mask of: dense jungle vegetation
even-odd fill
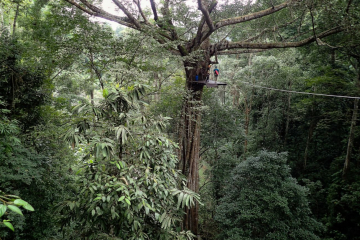
[[[155,239],[310,240],[360,240],[360,127],[358,113],[360,93],[360,0],[237,0],[231,1],[197,0],[0,0],[0,240],[112,239],[127,240]],[[214,88],[205,85],[207,79],[216,80],[213,72],[216,67],[221,71],[217,81],[227,84]]]

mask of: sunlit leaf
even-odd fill
[[[3,224],[7,227],[13,231],[14,231],[14,227],[13,226],[10,222],[6,221],[3,221]]]
[[[16,206],[12,205],[8,205],[7,207],[9,207],[7,208],[14,212],[18,214],[23,215],[21,210]]]

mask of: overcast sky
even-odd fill
[[[112,14],[117,15],[122,15],[124,16],[123,12],[117,8],[117,6],[111,1],[113,0],[103,0],[102,7],[104,10]],[[97,21],[110,23],[109,24],[113,27],[111,28],[115,29],[120,25],[117,23],[113,22],[102,19],[97,18],[93,20]],[[141,5],[143,9],[148,8],[150,9],[151,8],[149,0],[140,0]],[[197,5],[197,0],[187,0],[185,1],[188,6],[196,7]],[[226,0],[219,0],[219,5],[226,2]],[[156,4],[157,3],[161,2],[159,0],[155,0]],[[248,0],[242,0],[245,2],[250,1]],[[227,2],[232,2],[231,0]],[[251,0],[253,1],[255,0]]]

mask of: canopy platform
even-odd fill
[[[226,83],[222,82],[215,81],[211,80],[205,80],[201,81],[192,81],[189,83],[193,84],[206,85],[208,87],[217,87],[223,85],[223,86],[227,85]]]

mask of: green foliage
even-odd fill
[[[53,108],[44,104],[50,103],[51,83],[45,76],[45,70],[36,62],[32,64],[25,60],[29,51],[28,42],[10,35],[4,30],[0,37],[0,56],[1,60],[0,67],[0,101],[0,170],[1,174],[0,187],[4,192],[10,192],[20,196],[28,201],[37,211],[31,214],[24,212],[24,217],[12,212],[7,217],[13,224],[15,233],[0,230],[0,237],[23,239],[44,239],[48,236],[54,234],[58,230],[54,223],[56,219],[51,212],[52,205],[66,196],[67,181],[70,180],[65,168],[73,161],[64,148],[65,146],[56,136],[61,125],[61,120],[57,119]]]
[[[320,239],[316,234],[323,229],[322,224],[318,222],[310,216],[311,213],[306,196],[307,194],[307,189],[299,185],[295,179],[290,176],[290,169],[286,164],[286,153],[278,154],[263,151],[256,157],[250,157],[238,165],[233,171],[229,182],[226,188],[226,194],[221,200],[216,212],[216,219],[221,227],[222,231],[218,239]]]
[[[178,124],[181,119],[181,106],[185,92],[183,88],[185,80],[178,57],[168,53],[168,49],[177,49],[180,41],[193,37],[192,29],[198,29],[199,10],[183,1],[173,1],[170,13],[180,40],[172,42],[167,40],[161,45],[152,39],[153,33],[144,28],[145,34],[119,28],[114,34],[109,25],[91,21],[86,14],[77,9],[71,9],[65,1],[29,0],[2,0],[0,6],[0,189],[21,196],[34,206],[36,211],[30,214],[15,205],[0,208],[0,213],[7,210],[6,218],[12,222],[2,222],[0,236],[9,239],[172,239],[191,238],[191,233],[179,231],[183,207],[192,205],[199,196],[181,186],[185,180],[176,169],[176,144],[166,137],[177,139]],[[314,215],[328,227],[323,237],[330,239],[356,239],[359,226],[359,172],[359,126],[355,127],[354,141],[349,173],[346,177],[340,176],[346,149],[353,104],[352,100],[324,98],[272,91],[253,87],[248,83],[288,90],[357,96],[359,92],[356,73],[360,67],[353,56],[359,55],[359,3],[355,0],[346,13],[347,1],[303,1],[269,16],[244,23],[241,28],[226,27],[211,36],[211,41],[242,40],[257,35],[257,42],[289,41],[313,35],[312,16],[304,11],[313,6],[316,34],[337,25],[347,26],[345,31],[298,50],[278,51],[224,58],[219,57],[221,64],[221,80],[229,83],[223,96],[221,89],[204,91],[201,145],[200,191],[205,204],[200,207],[202,236],[210,240],[223,227],[223,239],[230,239],[240,235],[258,237],[272,226],[279,235],[274,239],[289,239],[282,234],[288,228],[297,226],[294,219],[305,222],[299,229],[310,233],[307,202],[298,208],[305,210],[302,216],[294,206],[303,203],[307,191],[290,178],[288,167],[279,167],[281,174],[275,176],[267,161],[251,165],[255,160],[251,157],[234,170],[241,160],[263,148],[273,151],[288,151],[293,174],[310,189],[308,199]],[[220,3],[211,14],[215,25],[217,20],[246,14],[279,4],[282,0],[236,1]],[[271,159],[271,166],[283,166],[282,155],[267,157],[263,159]],[[133,83],[148,84],[151,95],[143,96],[144,88]],[[17,17],[15,34],[11,35],[17,6],[21,9]],[[151,9],[144,9],[144,13],[152,23]],[[75,152],[68,147],[60,137],[62,133]],[[245,132],[245,110],[250,124]],[[225,222],[212,220],[217,206],[217,217]],[[285,27],[280,25],[294,20],[299,21]],[[240,182],[242,187],[238,194],[235,190]],[[239,210],[250,214],[236,216]],[[190,57],[197,62],[197,51]],[[274,181],[282,175],[286,181]],[[245,139],[249,145],[245,154]],[[14,222],[14,232],[8,231]],[[53,212],[54,205],[58,206],[58,212]],[[158,129],[167,131],[168,137]],[[283,223],[289,219],[289,226]]]
[[[138,107],[138,100],[144,93],[144,87],[140,86],[129,87],[127,91],[120,89],[110,90],[98,104],[93,105],[85,103],[74,107],[74,121],[65,136],[68,142],[81,154],[83,163],[78,172],[78,189],[80,193],[70,200],[62,203],[59,207],[59,212],[63,215],[62,223],[68,226],[64,234],[69,238],[80,236],[92,239],[176,239],[191,238],[192,233],[177,231],[176,227],[181,220],[183,207],[189,207],[199,200],[199,196],[186,188],[178,189],[184,183],[180,173],[176,168],[177,159],[174,152],[177,145],[158,131],[164,129],[167,118],[161,117],[156,118],[142,114]]]
[[[352,168],[346,177],[342,176],[342,170],[334,174],[333,175],[332,183],[330,184],[326,201],[328,208],[326,223],[329,230],[326,235],[329,239],[352,239],[356,240],[360,239],[359,235],[356,232],[359,227],[360,215],[360,205],[358,200],[360,196],[359,169],[357,168]],[[340,161],[335,161],[334,166],[338,165],[342,166],[343,157]]]
[[[31,141],[32,145],[27,145],[24,139],[24,135],[20,135],[20,130],[18,121],[10,119],[6,116],[10,114],[9,110],[0,107],[0,170],[1,174],[0,187],[3,191],[11,192],[22,197],[32,204],[31,206],[21,199],[7,199],[8,209],[15,210],[6,216],[11,222],[6,223],[9,227],[12,222],[15,232],[10,234],[8,231],[0,231],[0,237],[9,237],[31,239],[43,239],[49,235],[55,234],[57,229],[54,223],[56,219],[52,214],[52,205],[66,196],[67,189],[67,182],[70,180],[66,172],[59,169],[59,166],[65,167],[71,162],[71,158],[63,148],[61,143],[57,142],[55,135],[44,131],[39,125],[30,133],[26,137],[27,142]],[[18,208],[14,208],[13,204],[31,211],[33,207],[37,210],[31,214],[23,212],[25,218],[16,213],[20,213]],[[50,119],[50,111],[48,111],[48,119]],[[55,133],[57,128],[53,126]],[[0,105],[5,103],[0,101]],[[39,196],[43,197],[39,201]]]
[[[274,151],[287,151],[289,164],[293,175],[302,184],[306,185],[310,190],[308,195],[309,205],[314,216],[317,220],[322,222],[328,228],[319,236],[325,239],[352,239],[354,230],[357,226],[358,214],[357,207],[350,199],[356,198],[356,191],[352,192],[348,189],[356,189],[358,158],[358,149],[353,148],[350,162],[352,173],[345,178],[341,176],[341,171],[345,158],[349,135],[349,131],[354,104],[354,100],[337,98],[312,96],[258,88],[241,82],[249,82],[255,85],[299,92],[310,92],[340,95],[358,96],[358,64],[356,59],[352,59],[342,51],[336,51],[326,48],[312,46],[301,50],[288,50],[284,52],[271,51],[272,57],[267,52],[261,56],[242,56],[238,58],[225,58],[221,63],[226,63],[227,68],[226,77],[231,84],[229,94],[234,106],[242,110],[250,106],[249,147],[248,151],[252,154],[264,148]],[[359,138],[358,125],[354,129],[354,146],[358,145]],[[224,172],[220,169],[219,173],[212,175],[214,179],[223,176]],[[231,161],[229,157],[226,162],[218,164],[224,164]],[[350,197],[342,198],[343,194]],[[236,96],[236,90],[241,94]],[[243,112],[240,117],[245,118]],[[218,193],[212,190],[213,195]],[[238,97],[239,104],[235,101]],[[343,207],[348,205],[352,208]]]
[[[12,195],[6,194],[0,190],[0,220],[5,214],[5,217],[8,213],[7,214],[7,209],[14,212],[19,215],[23,216],[23,214],[19,207],[21,207],[29,211],[34,211],[34,208],[27,202],[23,200],[19,197],[15,195]],[[11,220],[4,219],[1,223],[13,231],[14,231],[14,228],[10,221]]]
[[[0,49],[0,57],[1,61],[0,66],[0,95],[6,103],[9,110],[11,109],[11,117],[18,120],[23,130],[24,130],[39,123],[40,117],[40,106],[48,100],[50,92],[46,85],[44,74],[41,69],[37,68],[32,69],[22,64],[22,55],[26,50],[23,45],[19,43],[16,39],[11,38],[6,32],[0,35],[0,40],[1,44]]]

